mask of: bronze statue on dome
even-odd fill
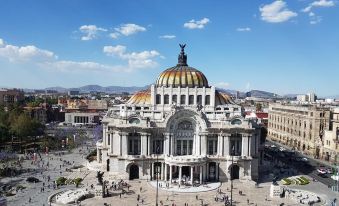
[[[184,47],[185,49],[186,44],[179,44],[180,48],[181,48],[181,52],[184,52]]]

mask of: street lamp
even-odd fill
[[[234,174],[233,167],[233,157],[235,154],[235,152],[234,145],[233,145],[231,153],[231,159],[232,163],[231,166],[231,206],[233,205],[233,172]]]
[[[232,148],[231,155],[231,199],[230,197],[231,206],[232,206],[233,202],[232,204],[233,200],[232,198],[233,192],[233,172],[234,174],[233,167],[233,160],[234,162],[233,157],[235,154],[235,148],[233,144]]]
[[[156,206],[158,206],[158,178],[159,172],[159,168],[158,166],[154,169],[156,169]],[[160,152],[160,150],[159,146],[157,146],[156,151],[156,162],[158,162],[158,156]]]

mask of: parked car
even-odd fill
[[[323,175],[327,174],[327,169],[325,168],[319,168],[317,169],[318,175],[320,174]]]
[[[333,174],[333,169],[331,168],[327,168],[326,170],[327,174]]]

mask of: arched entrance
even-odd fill
[[[106,169],[108,173],[110,170],[110,159],[107,159],[106,162],[107,168]]]
[[[129,175],[129,180],[138,179],[139,177],[139,167],[137,165],[133,164],[130,166]]]
[[[210,162],[208,166],[209,166],[208,169],[208,177],[209,181],[216,181],[216,163],[214,162]]]
[[[238,165],[232,165],[230,169],[231,179],[231,180],[238,179],[239,179],[239,169],[240,169]]]

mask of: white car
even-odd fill
[[[323,175],[327,173],[326,169],[324,168],[318,168],[317,171],[318,173]]]

